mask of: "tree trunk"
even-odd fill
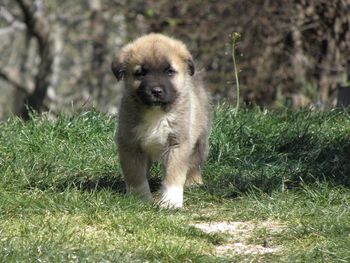
[[[106,46],[108,36],[107,33],[106,19],[103,12],[102,3],[100,0],[90,0],[89,3],[91,14],[90,18],[92,37],[92,48],[91,67],[91,71],[89,85],[89,94],[96,94],[97,100],[100,104],[103,96],[104,81],[105,71],[103,66],[105,62],[105,57],[107,53]]]
[[[37,7],[37,11],[32,9],[32,3],[26,0],[16,0],[22,11],[24,17],[24,21],[27,26],[28,32],[37,40],[38,46],[38,51],[40,62],[34,82],[34,91],[26,96],[23,100],[22,106],[19,110],[18,115],[27,121],[29,119],[30,111],[41,112],[44,108],[44,101],[50,82],[52,71],[53,56],[51,48],[50,35],[49,23],[45,17],[41,9],[41,5]]]

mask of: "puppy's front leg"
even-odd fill
[[[190,150],[185,147],[178,147],[176,148],[171,148],[167,154],[164,159],[164,165],[165,175],[162,186],[161,193],[160,206],[167,208],[181,208],[183,205],[183,190],[186,179],[186,175],[189,168],[189,164]]]
[[[152,201],[152,197],[149,185],[147,178],[147,174],[149,169],[149,161],[144,153],[140,150],[136,150],[131,146],[125,146],[120,144],[119,149],[119,153],[120,161],[122,169],[127,186],[127,190],[128,194],[136,195],[147,201]]]

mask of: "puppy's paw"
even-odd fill
[[[163,187],[160,200],[159,202],[159,206],[162,208],[171,209],[178,209],[183,207],[183,188],[181,187],[177,187],[174,186],[170,187]]]
[[[194,186],[194,187],[203,185],[203,180],[201,174],[198,172],[194,173],[193,173],[188,176],[185,183],[185,186]]]
[[[146,202],[152,202],[153,200],[152,194],[151,194],[148,182],[146,180],[144,183],[136,187],[134,186],[128,186],[127,193],[127,194],[138,198]]]

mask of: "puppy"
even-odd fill
[[[200,78],[195,75],[195,68],[191,54],[182,42],[166,36],[152,33],[141,37],[123,47],[111,66],[113,72],[118,80],[124,80],[125,85],[120,106],[118,128],[116,139],[122,171],[127,185],[127,192],[137,195],[147,200],[152,200],[149,184],[147,179],[150,168],[154,161],[162,161],[164,173],[159,204],[163,207],[172,208],[181,208],[183,204],[183,189],[185,184],[202,183],[200,168],[206,158],[208,151],[208,138],[210,115],[208,94],[202,85]]]

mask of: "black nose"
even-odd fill
[[[151,90],[152,95],[157,98],[161,97],[163,94],[163,89],[161,87],[155,86],[157,87],[153,87]]]

